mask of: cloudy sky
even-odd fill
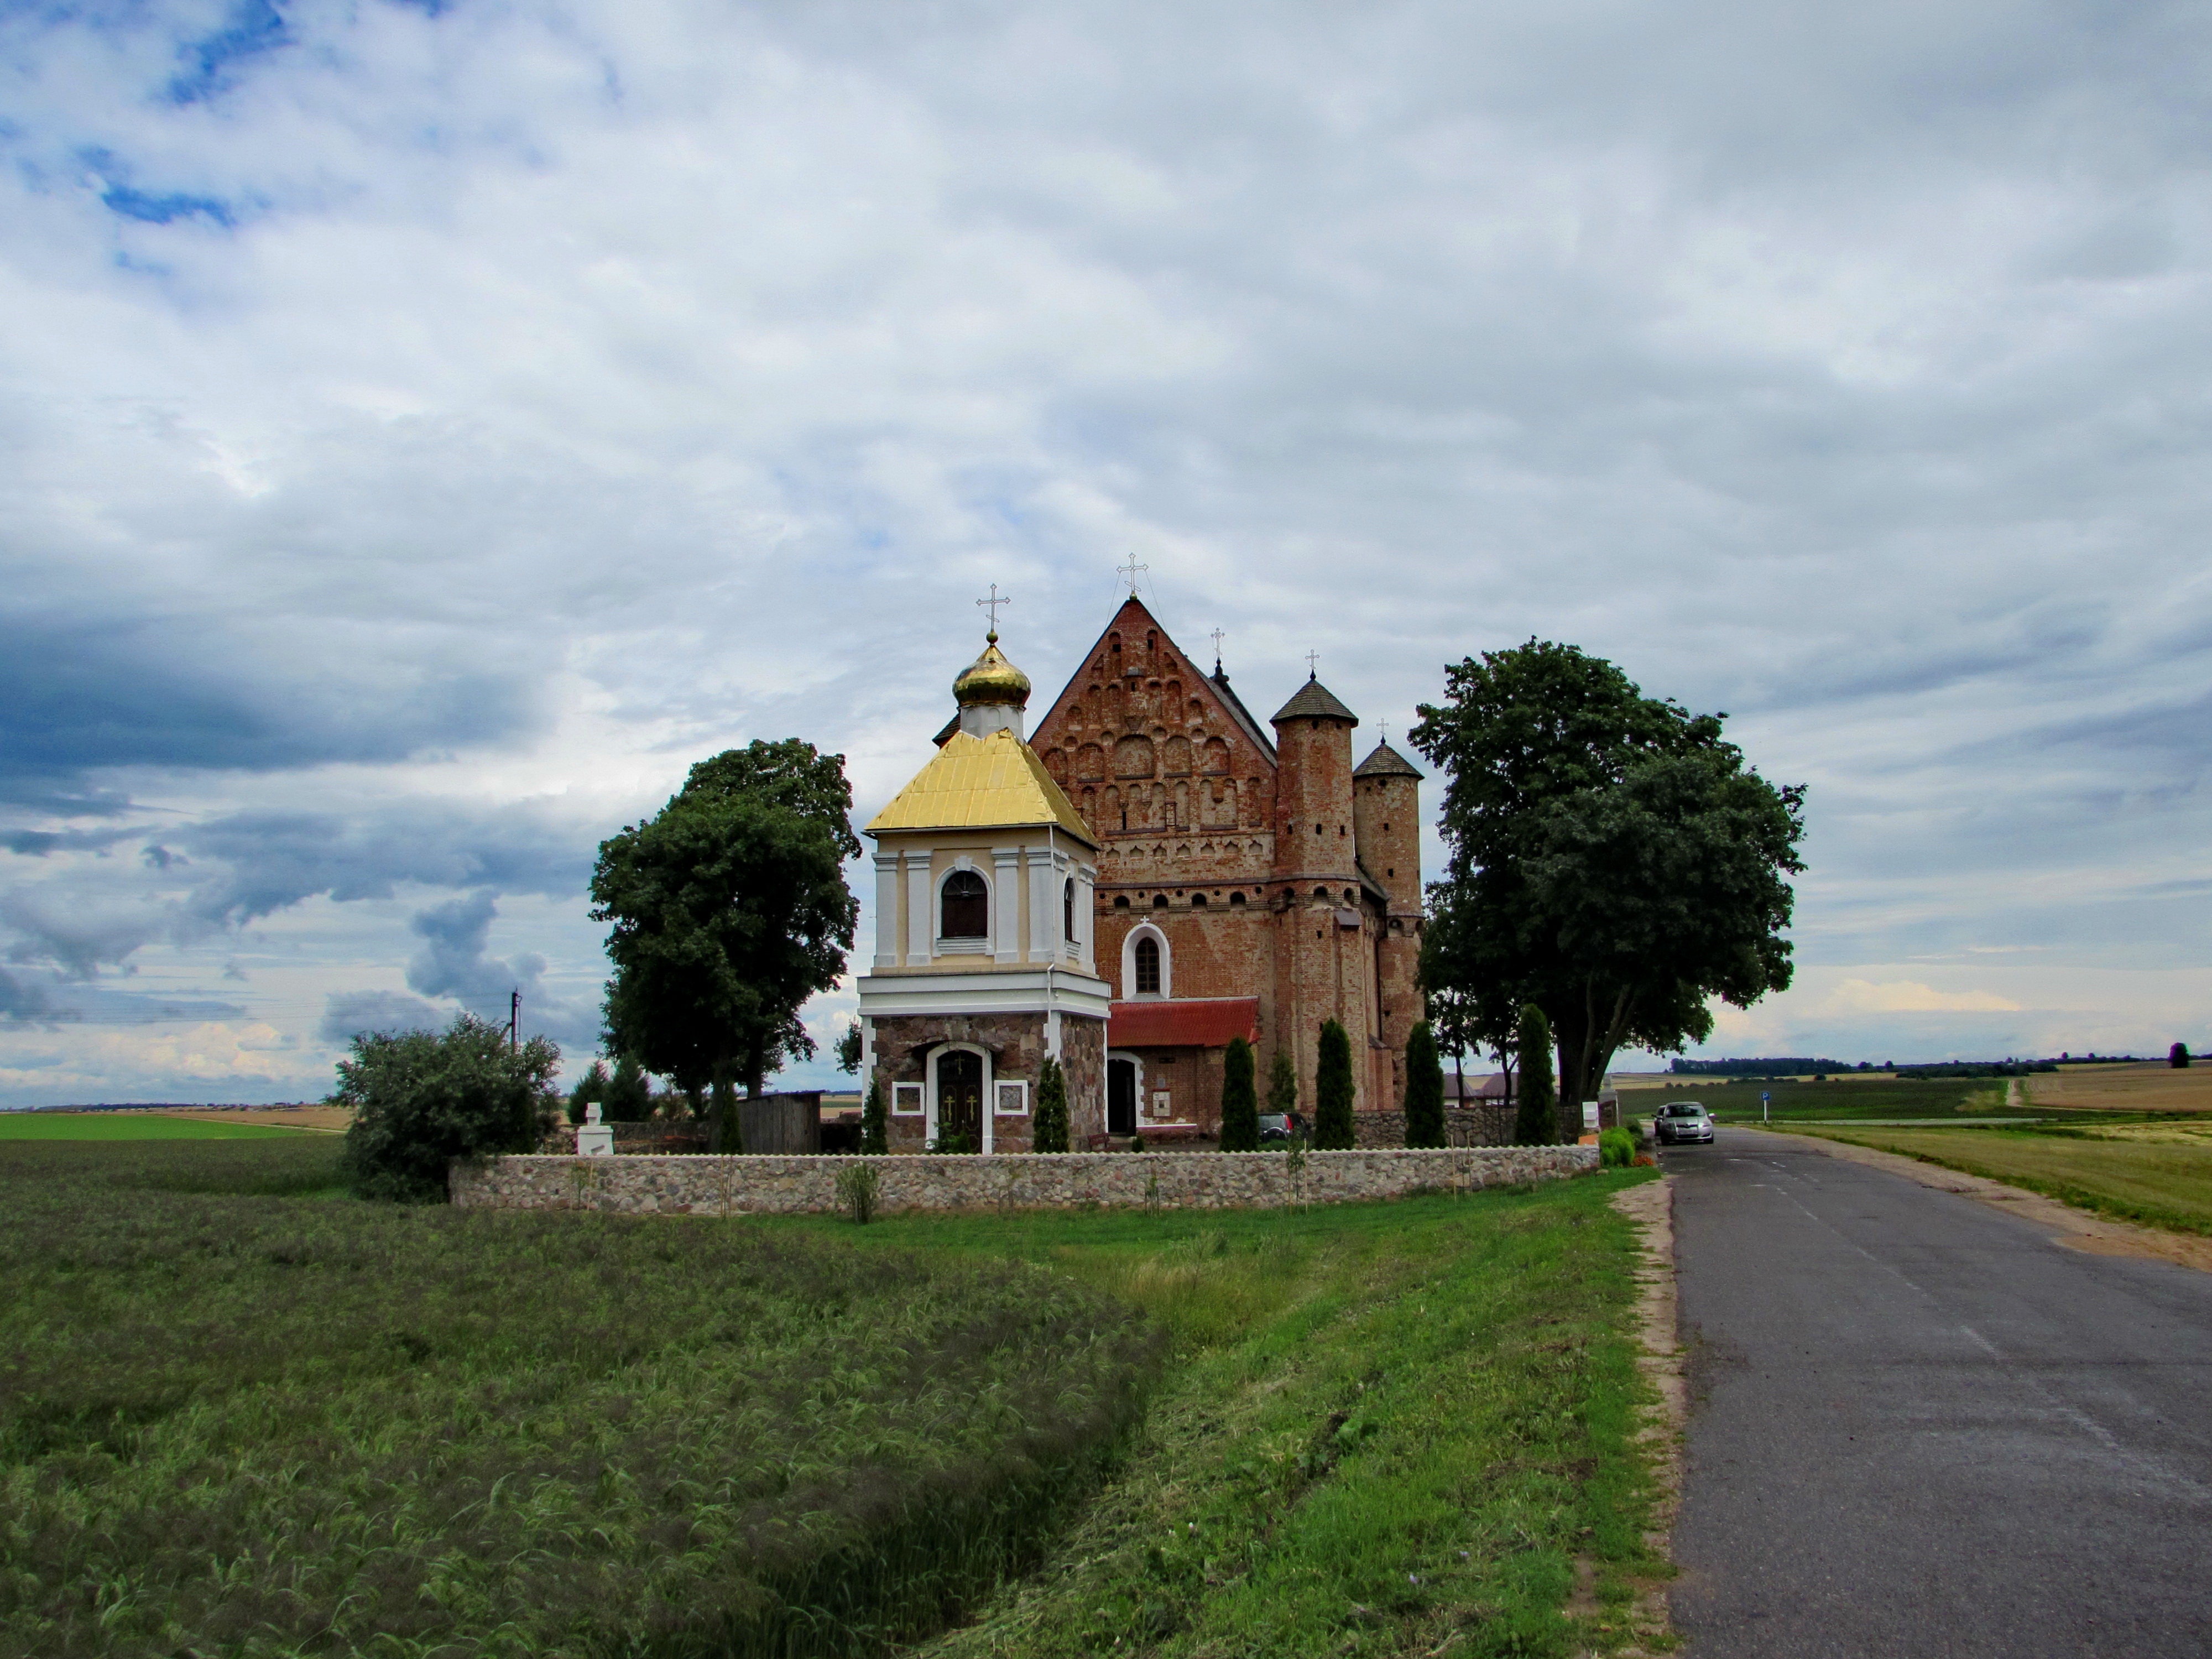
[[[1320,652],[1322,678],[1365,718],[1401,731],[1451,659],[1541,635],[1616,659],[1650,691],[1718,710],[1765,774],[1812,787],[1795,989],[1723,1024],[1710,1052],[1923,1058],[2212,1042],[2212,10],[2196,3],[1558,0],[1549,4],[606,3],[55,3],[0,6],[0,1102],[313,1097],[352,1029],[507,1006],[587,1058],[605,963],[582,892],[598,840],[660,804],[692,760],[757,736],[803,735],[847,755],[864,814],[921,763],[994,580],[1014,595],[1005,642],[1048,696],[1111,611],[1122,560],[1188,647],[1217,628],[1247,700],[1272,708]]]

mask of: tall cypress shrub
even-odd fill
[[[1070,1128],[1064,1071],[1058,1060],[1048,1056],[1042,1060],[1038,1081],[1032,1129],[1032,1151],[1038,1153],[1063,1153],[1069,1151]]]
[[[865,1097],[861,1118],[860,1152],[864,1155],[882,1155],[887,1152],[887,1122],[880,1084],[872,1079]]]
[[[1531,1004],[1522,1008],[1516,1036],[1519,1102],[1515,1129],[1515,1144],[1528,1146],[1553,1145],[1558,1141],[1557,1109],[1550,1025],[1540,1009]]]
[[[1256,1093],[1255,1058],[1249,1044],[1242,1036],[1231,1038],[1224,1056],[1219,1143],[1223,1152],[1254,1152],[1259,1149],[1258,1101]]]
[[[1324,1022],[1320,1030],[1316,1083],[1315,1146],[1320,1150],[1351,1150],[1355,1143],[1352,1115],[1354,1085],[1349,1036],[1342,1024],[1333,1019]]]
[[[1405,1145],[1408,1147],[1440,1147],[1446,1145],[1443,1073],[1430,1023],[1423,1020],[1410,1032],[1405,1053],[1406,1080],[1404,1107]]]

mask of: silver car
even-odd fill
[[[1693,1102],[1668,1103],[1660,1108],[1654,1119],[1655,1139],[1662,1146],[1689,1142],[1712,1143],[1715,1138],[1714,1125],[1705,1108],[1700,1103]]]

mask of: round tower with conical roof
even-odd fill
[[[1423,924],[1419,787],[1423,774],[1385,740],[1353,771],[1354,834],[1364,870],[1384,890],[1386,920],[1376,953],[1382,1038],[1392,1054],[1392,1100],[1403,1100],[1403,1054],[1413,1027],[1426,1017],[1419,981],[1419,962]]]

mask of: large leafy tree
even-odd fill
[[[592,884],[592,919],[612,923],[606,949],[615,968],[603,1011],[610,1048],[668,1078],[693,1098],[717,1079],[743,1083],[750,1095],[784,1062],[815,1052],[798,1014],[808,998],[836,984],[854,936],[858,907],[844,880],[842,863],[862,850],[849,825],[850,793],[840,756],[821,754],[804,740],[788,739],[726,751],[694,766],[683,788],[653,820],[629,827],[602,844]]]
[[[1647,696],[1615,665],[1571,646],[1534,641],[1447,668],[1446,701],[1423,708],[1411,740],[1448,775],[1441,819],[1448,854],[1443,878],[1434,885],[1421,968],[1425,986],[1462,997],[1478,1040],[1500,1051],[1510,1045],[1523,1003],[1543,1010],[1557,1044],[1562,1109],[1594,1095],[1613,1054],[1624,1045],[1676,1051],[1711,1035],[1712,999],[1743,1007],[1790,982],[1790,876],[1802,872],[1802,787],[1769,784],[1723,736],[1723,719]]]

